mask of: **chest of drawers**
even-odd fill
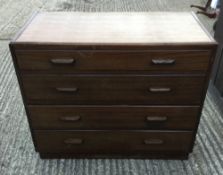
[[[169,12],[135,13],[81,13],[50,12],[38,14],[28,23],[17,37],[9,43],[26,110],[34,144],[36,149],[42,158],[75,158],[84,157],[88,158],[119,157],[148,158],[187,158],[188,154],[192,151],[207,87],[216,47],[216,43],[201,26],[192,13]]]

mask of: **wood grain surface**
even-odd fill
[[[107,130],[81,131],[71,131],[73,130],[65,131],[52,131],[36,130],[34,133],[37,140],[37,150],[43,153],[62,153],[91,154],[126,154],[124,153],[133,154],[141,154],[141,155],[155,151],[178,151],[187,152],[189,148],[189,144],[192,138],[192,132],[186,131],[181,131],[177,132],[171,131],[148,131],[144,130],[136,131],[124,131],[120,130],[112,131]]]
[[[195,128],[196,119],[198,115],[199,106],[82,106],[68,105],[70,106],[62,105],[29,105],[28,107],[30,114],[31,123],[34,129],[101,129],[177,129],[190,130]]]
[[[213,52],[216,44],[192,13],[161,12],[143,13],[68,13],[47,12],[49,13],[40,13],[30,21],[10,44],[17,75],[20,84],[36,150],[42,155],[47,153],[108,154],[124,153],[129,154],[155,153],[152,151],[171,151],[174,158],[176,152],[191,153],[206,89],[207,79]],[[56,130],[50,127],[38,130],[33,127],[33,112],[29,105],[68,105],[96,106],[84,116],[80,114],[74,114],[73,111],[59,117],[60,122],[77,122],[85,124],[84,127],[75,128],[71,130],[61,123],[63,127]],[[196,111],[188,111],[190,119],[185,127],[176,127],[177,111],[161,109],[165,113],[157,113],[157,115],[144,114],[148,112],[157,112],[154,105],[184,105],[200,108]],[[143,115],[137,115],[135,110],[131,110],[133,106],[141,107],[143,105],[149,105],[153,106],[150,111],[145,108]],[[103,111],[108,121],[93,114],[93,123],[87,116],[95,111],[99,114],[98,108]],[[135,113],[124,118],[122,106],[128,106],[127,113]],[[155,121],[169,123],[166,127],[150,123]],[[117,118],[112,116],[120,116],[118,123],[127,123],[116,128]],[[108,109],[102,108],[109,105],[114,107],[107,115]],[[132,123],[138,123],[139,131],[132,127]],[[92,47],[87,50],[80,50],[79,46]],[[68,54],[69,46],[77,48]],[[36,50],[36,46],[43,46],[44,50]],[[174,68],[170,69],[160,69],[160,66]],[[107,50],[100,50],[101,46],[106,46]],[[185,122],[183,114],[179,122]],[[74,71],[76,67],[80,68],[79,73]],[[119,46],[125,46],[126,50],[120,49]],[[151,50],[152,46],[157,46],[156,50]],[[98,127],[94,127],[95,119]],[[62,71],[56,70],[62,66]],[[137,48],[143,50],[138,53]],[[47,122],[52,122],[59,124],[54,120]],[[184,135],[186,128],[188,135]],[[109,122],[114,125],[105,125]],[[114,108],[115,104],[119,109]],[[19,49],[19,45],[24,47]],[[182,49],[176,48],[178,45]],[[45,69],[45,73],[40,71]],[[175,128],[175,132],[170,131]],[[197,49],[204,47],[206,49]],[[88,126],[90,131],[86,130]],[[168,50],[171,45],[172,49]],[[42,122],[37,120],[36,123]]]
[[[41,160],[38,153],[34,149],[31,139],[26,117],[17,81],[8,48],[8,41],[18,30],[30,16],[30,9],[34,8],[38,10],[55,11],[141,11],[189,11],[191,3],[203,5],[206,2],[199,0],[189,0],[185,1],[173,0],[113,0],[90,0],[92,1],[77,0],[73,1],[69,0],[34,0],[30,1],[26,0],[14,1],[10,0],[2,0],[0,5],[1,21],[0,39],[9,39],[0,41],[0,54],[1,58],[0,71],[1,92],[0,99],[0,128],[1,134],[0,157],[0,172],[5,175],[7,174],[28,175],[32,174],[41,175],[45,174],[54,175],[58,173],[66,175],[74,174],[93,175],[111,175],[148,174],[162,174],[169,175],[176,174],[189,175],[187,174],[195,175],[202,174],[206,175],[213,174],[222,174],[223,170],[222,161],[223,151],[222,147],[223,143],[222,136],[222,115],[216,105],[210,93],[207,96],[204,107],[194,150],[187,161],[176,160],[172,161],[141,159],[69,159],[65,159]],[[214,21],[202,15],[197,15],[209,30],[212,34],[212,25]],[[75,157],[69,153],[68,156]]]
[[[207,50],[168,50],[152,51],[154,50],[146,51],[129,50],[121,51],[100,51],[102,50],[87,51],[75,50],[77,51],[61,50],[53,50],[29,51],[20,50],[16,51],[18,63],[20,70],[24,73],[62,73],[91,73],[95,72],[100,73],[104,73],[109,71],[116,72],[130,71],[152,73],[180,73],[185,72],[206,73],[209,63],[209,59],[211,52]]]
[[[24,86],[24,91],[27,104],[70,104],[93,105],[141,105],[145,104],[158,105],[156,104],[168,105],[172,104],[179,105],[199,105],[201,102],[202,93],[205,77],[201,76],[161,76],[139,75],[100,75],[75,75],[77,76],[63,75],[59,76],[53,75],[43,75],[45,76],[37,75],[24,75],[22,78]]]
[[[98,44],[143,44],[166,43],[210,43],[214,42],[212,38],[208,35],[204,31],[194,18],[190,12],[152,12],[148,13],[138,12],[133,13],[125,12],[127,13],[110,12],[92,13],[70,12],[46,12],[40,13],[37,16],[25,30],[17,40],[17,42],[26,42],[49,43],[72,43],[87,44],[91,43]]]

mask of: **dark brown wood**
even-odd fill
[[[37,139],[37,148],[39,152],[46,153],[75,153],[79,154],[84,153],[95,154],[99,153],[100,154],[123,154],[134,152],[140,154],[147,153],[151,153],[154,151],[176,151],[187,152],[189,149],[189,144],[192,138],[192,132],[183,131],[177,132],[165,131],[146,131],[142,130],[138,131],[124,131],[120,130],[112,131],[103,130],[87,131],[43,131],[37,130],[34,132]],[[81,144],[73,144],[73,140],[82,140]],[[68,138],[71,143],[64,143]],[[163,144],[157,144],[162,143]]]
[[[195,128],[195,122],[198,115],[199,110],[199,106],[57,106],[29,105],[29,109],[31,121],[32,125],[34,129],[172,129],[191,130]],[[162,118],[165,117],[165,120]]]
[[[187,160],[188,158],[188,152],[176,151],[153,151],[153,152],[138,154],[140,153],[133,152],[117,154],[104,154],[106,153],[100,154],[101,153],[94,154],[82,153],[84,154],[76,153],[44,153],[40,152],[39,154],[41,159],[56,159],[60,158],[65,159],[63,158],[70,159],[74,158],[77,159],[109,159],[107,158],[114,159],[127,159],[125,158],[134,159],[152,159],[179,160]]]
[[[129,33],[122,33],[123,29],[111,24],[117,21],[103,20],[108,17],[112,19],[117,17],[117,13],[105,14],[104,15],[75,13],[71,14],[63,13],[59,18],[59,13],[46,14],[45,18],[41,13],[9,44],[20,85],[22,94],[35,147],[40,154],[41,158],[103,158],[113,157],[130,158],[186,158],[192,150],[199,122],[215,51],[216,43],[200,23],[194,14],[178,13],[170,13],[165,15],[165,21],[162,13],[153,13],[154,14],[138,13],[134,14],[138,21],[132,20],[133,13],[120,14],[118,21],[123,20],[120,16],[127,19],[126,23],[133,25]],[[92,22],[101,25],[93,28],[94,35],[90,37],[86,35],[76,35],[76,32],[90,34],[88,28],[74,25],[72,18],[83,19],[82,24],[91,27],[88,18],[92,18]],[[56,31],[46,32],[56,23],[61,23],[63,27],[59,30],[63,37],[55,36]],[[160,20],[153,21],[161,24],[153,26],[155,30],[151,30],[150,21],[145,19],[150,19],[155,14]],[[172,21],[173,25],[166,25],[166,16]],[[68,23],[61,17],[71,15]],[[145,28],[137,26],[139,21]],[[180,30],[169,30],[174,26]],[[113,36],[113,32],[117,32],[118,36]],[[181,18],[188,18],[183,23]],[[65,34],[72,30],[72,35]],[[106,25],[111,27],[103,30]],[[102,35],[106,31],[109,35]],[[186,24],[190,27],[183,28]],[[187,33],[183,32],[187,28]]]
[[[193,137],[190,147],[190,152],[194,151],[193,150],[194,143],[196,138],[196,134],[198,130],[199,123],[201,118],[202,111],[204,104],[204,103],[206,96],[209,84],[209,82],[212,70],[213,65],[215,58],[217,47],[216,45],[211,51],[212,51],[212,52],[209,63],[208,71],[206,75],[205,82],[202,93],[201,104],[200,111],[196,122],[196,126],[197,126],[193,132],[194,134],[193,133]]]
[[[174,51],[178,50],[185,51],[200,51],[198,50],[205,51],[210,51],[210,50],[215,48],[217,44],[218,43],[214,41],[214,39],[212,43],[207,42],[197,43],[170,43],[162,44],[164,43],[144,44],[139,45],[137,44],[130,44],[132,45],[126,44],[84,44],[86,45],[79,44],[75,44],[63,43],[59,44],[47,43],[47,42],[42,44],[34,43],[21,43],[17,41],[11,41],[11,44],[13,44],[15,49],[18,50],[28,51],[32,51],[41,50],[39,51],[48,50],[68,50],[72,51],[76,50],[81,51],[97,50],[106,51],[116,51],[131,50],[140,51],[157,50],[155,51],[165,50],[170,51],[170,50]],[[208,37],[212,36],[208,33],[210,36]],[[204,29],[203,30],[207,33]]]
[[[69,138],[64,140],[64,144],[71,145],[79,145],[83,144],[83,139]]]
[[[160,76],[138,75],[93,75],[59,76],[49,76],[51,75],[39,76],[26,75],[22,77],[28,104],[92,104],[107,105],[111,104],[115,105],[146,104],[179,104],[183,105],[190,104],[199,105],[201,100],[201,95],[205,77],[199,76]],[[150,87],[154,89],[170,88],[172,90],[164,93],[162,92],[149,92]],[[66,89],[78,89],[78,91],[58,92],[57,88]]]
[[[162,139],[145,139],[144,142],[145,145],[163,145],[164,144],[164,140]]]
[[[159,73],[178,72],[195,72],[206,73],[208,65],[210,55],[210,51],[177,51],[179,50],[171,51],[130,51],[77,51],[73,52],[64,50],[65,51],[21,51],[17,51],[17,53],[19,66],[22,72],[31,72],[38,71],[38,73],[42,72],[53,73],[64,73],[64,71],[67,73],[89,72],[122,71],[142,71]]]
[[[33,128],[30,120],[29,113],[27,106],[26,99],[23,87],[23,83],[21,79],[21,74],[18,64],[16,56],[15,51],[14,45],[11,43],[10,42],[9,47],[11,53],[13,64],[15,68],[16,77],[17,77],[20,88],[20,92],[22,97],[22,99],[25,109],[25,113],[26,113],[29,124],[29,128],[31,132],[31,134],[32,140],[36,151],[37,146],[36,145],[36,140],[33,133]]]

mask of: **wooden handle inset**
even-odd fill
[[[175,64],[175,60],[173,59],[152,59],[152,64],[157,65],[171,65]]]
[[[149,145],[160,145],[164,143],[164,141],[160,139],[146,139],[145,141],[144,139],[144,144]]]
[[[64,140],[65,145],[66,144],[79,145],[83,143],[83,140],[78,138],[71,138]]]
[[[61,65],[59,64],[65,65],[69,65],[75,63],[75,59],[73,58],[56,58],[54,59],[50,59],[50,61],[51,63]]]
[[[77,87],[69,88],[68,88],[59,87],[55,89],[60,92],[64,92],[73,93],[78,91],[78,88]]]
[[[66,122],[76,122],[80,120],[82,118],[79,116],[64,116],[66,117],[61,117],[60,120]]]
[[[149,87],[149,92],[156,93],[163,93],[170,92],[173,90],[171,88],[167,87],[151,87],[150,89]]]
[[[146,119],[148,122],[163,122],[167,121],[167,117],[165,116],[147,116]]]

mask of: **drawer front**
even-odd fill
[[[175,107],[167,106],[125,106],[60,106],[51,106],[33,105],[28,106],[32,125],[34,129],[100,129],[194,129],[195,127],[198,114],[199,110],[199,107],[187,106],[173,106]]]
[[[55,73],[69,73],[82,72],[107,71],[137,71],[162,72],[189,72],[193,71],[200,72],[206,72],[209,63],[210,51],[157,51],[151,52],[123,51],[16,51],[19,66],[22,71],[39,71]]]
[[[37,150],[44,153],[70,153],[85,154],[83,153],[93,154],[97,153],[104,154],[122,153],[123,154],[130,152],[137,153],[150,153],[154,151],[179,151],[185,152],[189,151],[190,144],[192,140],[192,132],[174,132],[168,131],[164,132],[146,131],[43,131],[34,131],[35,136],[37,145]]]
[[[77,76],[27,76],[23,76],[24,91],[28,104],[85,104],[83,105],[95,104],[100,105],[117,104],[121,105],[126,104],[174,104],[178,105],[183,104],[199,104],[201,99],[202,89],[204,82],[204,77],[179,77],[149,76],[117,75],[105,76],[101,75],[95,76],[87,76],[83,75]]]

